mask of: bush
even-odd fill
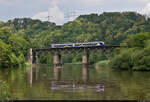
[[[12,51],[10,45],[8,45],[1,40],[0,41],[0,67],[9,67],[10,63],[8,62],[10,62],[10,58],[9,57]]]
[[[112,67],[112,68],[127,69],[131,69],[134,63],[133,62],[132,53],[133,49],[123,49],[119,52],[121,53],[118,55],[114,54],[116,55],[110,60],[110,64]]]
[[[108,60],[104,60],[102,61],[98,61],[100,62],[96,63],[96,66],[107,67],[109,66],[110,61]]]
[[[114,56],[111,58],[110,63],[111,67],[117,69],[123,69],[140,70],[150,70],[150,34],[148,33],[140,33],[142,34],[138,34],[133,36],[129,36],[127,40],[122,43],[121,45],[125,45],[129,47],[130,48],[122,48],[118,49],[114,52]]]

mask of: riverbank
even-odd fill
[[[103,60],[98,62],[94,65],[98,66],[105,67],[110,67],[109,63],[111,62],[108,60]]]
[[[25,67],[31,67],[33,65],[30,63],[26,62],[25,65]]]
[[[103,67],[108,68],[108,67],[112,69],[121,70],[128,70],[132,71],[130,70],[135,71],[150,71],[150,69],[149,68],[145,68],[144,66],[144,68],[140,67],[128,68],[118,68],[120,67],[116,68],[118,67],[113,68],[111,64],[110,60],[102,60],[104,61],[100,61],[95,64],[97,68],[98,67]],[[124,64],[122,61],[122,66]]]

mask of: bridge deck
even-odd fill
[[[82,49],[80,50],[84,49],[82,50],[87,49],[91,50],[94,49],[109,49],[120,48],[120,46],[95,46],[91,47],[74,47],[68,48],[70,47],[62,48],[50,48],[44,49],[46,48],[40,49],[33,49],[33,51],[37,52],[41,51],[39,52],[43,51],[41,52],[46,51],[55,51],[62,50],[60,51],[65,50],[77,50]]]

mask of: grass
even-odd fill
[[[111,61],[107,60],[102,60],[104,61],[100,61],[96,63],[96,66],[107,67],[109,67],[109,62]]]

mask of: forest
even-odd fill
[[[74,20],[75,21],[70,21],[61,26],[59,26],[52,22],[43,21],[37,20],[33,20],[29,18],[17,18],[10,20],[6,22],[0,21],[0,68],[12,68],[25,65],[27,55],[29,48],[49,48],[49,44],[54,43],[63,43],[76,42],[97,41],[104,41],[106,45],[114,45],[127,46],[127,48],[123,48],[117,49],[113,52],[108,54],[103,54],[95,53],[90,55],[91,63],[97,63],[100,65],[108,66],[115,69],[120,69],[143,70],[150,70],[150,28],[150,19],[143,15],[139,14],[135,12],[105,12],[102,14],[97,14],[81,15]],[[81,62],[81,54],[64,55],[63,59],[63,63],[77,63]],[[50,55],[47,56],[41,55],[39,59],[40,63],[52,64],[52,56]]]

